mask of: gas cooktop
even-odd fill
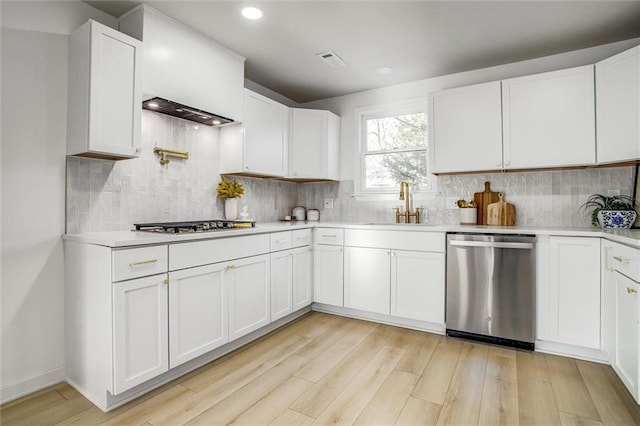
[[[195,233],[242,228],[248,228],[255,227],[255,221],[249,220],[223,220],[217,219],[215,220],[189,221],[175,222],[148,223],[134,224],[136,231],[180,234],[183,233]]]

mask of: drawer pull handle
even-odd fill
[[[627,287],[627,293],[629,294],[633,294],[637,293],[637,290],[633,288],[629,287]]]
[[[131,268],[132,267],[149,264],[156,263],[158,262],[158,259],[148,259],[150,260],[138,261],[132,262],[129,264]]]
[[[167,279],[166,278],[163,282],[164,285],[169,285],[169,280]]]
[[[226,271],[236,269],[236,266],[233,264],[229,265],[228,264],[225,268],[225,270],[228,270]]]
[[[275,241],[275,244],[279,244],[288,242],[289,240],[287,239],[283,239],[285,240],[281,240]]]
[[[629,259],[625,257],[619,256],[614,256],[613,259],[621,263],[625,264],[629,264]]]
[[[322,237],[325,238],[337,238],[337,235],[331,235],[323,234]]]

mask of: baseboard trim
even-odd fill
[[[60,367],[5,386],[0,389],[0,404],[6,403],[38,391],[48,387],[65,381],[64,367]]]

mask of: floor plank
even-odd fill
[[[313,424],[325,425],[328,424],[349,424],[353,423],[365,406],[377,391],[404,354],[404,351],[396,348],[385,346],[378,353],[374,358],[354,379],[347,387],[317,418]]]
[[[436,425],[440,414],[441,406],[431,402],[412,397],[409,398],[395,424],[400,425],[412,426],[417,425]]]
[[[518,398],[519,420],[520,426],[556,425],[560,425],[561,421],[559,415],[556,405],[553,389],[550,382],[518,377]]]
[[[410,345],[405,354],[396,367],[396,370],[402,371],[420,376],[423,372],[433,353],[440,340],[440,336],[424,332],[420,332],[416,331],[417,335],[415,340]]]
[[[413,374],[394,370],[390,374],[357,418],[354,424],[359,425],[369,425],[376,424],[389,425],[394,424],[408,400],[412,390],[419,376]]]
[[[562,426],[603,426],[603,423],[597,420],[581,417],[576,415],[563,412],[559,412]]]
[[[514,351],[496,347],[491,347],[488,351],[487,365],[484,383],[479,421],[480,425],[517,425],[519,421],[517,377],[516,357]]]
[[[419,380],[414,389],[412,396],[441,405],[444,403],[463,345],[462,341],[443,337],[437,345]]]
[[[437,425],[477,424],[479,419],[481,404],[481,398],[483,390],[487,364],[488,350],[488,345],[465,342],[462,350],[438,421]]]
[[[275,426],[298,426],[309,425],[314,422],[314,418],[307,416],[290,409],[288,409],[272,422],[269,424]]]
[[[568,358],[552,355],[545,355],[555,399],[558,410],[570,414],[591,419],[600,420],[597,410],[577,367],[575,360]]]

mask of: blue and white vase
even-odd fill
[[[637,213],[633,210],[600,210],[597,214],[598,222],[602,228],[615,229],[627,229],[632,227],[636,219]]]

